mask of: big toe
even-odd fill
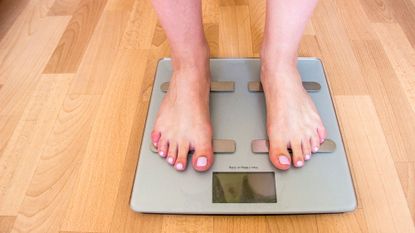
[[[281,170],[286,170],[290,168],[291,161],[291,157],[287,149],[287,146],[282,143],[274,142],[270,142],[269,158],[273,165],[277,168]]]
[[[201,172],[209,170],[210,167],[212,166],[214,158],[213,153],[212,147],[211,146],[206,148],[201,149],[196,146],[195,149],[195,151],[192,158],[192,164],[194,169]]]

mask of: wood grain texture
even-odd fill
[[[210,49],[210,53],[212,57],[217,57],[220,55],[219,50],[219,43],[218,45],[219,37],[219,24],[207,23],[205,24],[204,25],[204,30],[208,44]]]
[[[155,28],[157,20],[156,15],[154,11],[151,6],[151,1],[135,1],[130,17],[128,21],[127,27],[123,36],[122,43],[123,48],[138,49],[142,49],[149,48],[152,42],[153,35]]]
[[[415,121],[410,119],[415,119],[415,114],[411,109],[411,105],[408,101],[404,90],[399,81],[396,83],[397,77],[387,56],[379,41],[375,40],[369,41],[353,41],[353,49],[360,66],[365,79],[366,84],[375,106],[389,146],[391,153],[395,162],[404,161],[413,161],[415,157],[411,154],[415,152],[415,144],[411,142],[413,137],[415,137]]]
[[[170,56],[170,50],[165,33],[158,22],[149,0],[0,0],[0,121],[0,232],[74,232],[116,233],[121,232],[270,232],[322,233],[335,232],[413,233],[415,217],[415,85],[415,42],[413,22],[415,12],[413,0],[320,0],[301,41],[298,55],[321,58],[325,67],[344,139],[358,200],[358,208],[352,213],[323,215],[257,216],[217,216],[138,214],[130,210],[129,203],[134,176],[157,63],[161,57]],[[202,5],[204,30],[213,57],[259,56],[265,19],[265,0],[203,0]]]
[[[0,114],[4,115],[8,115],[16,113],[16,111],[20,112],[28,95],[35,87],[36,80],[47,61],[57,44],[62,33],[70,18],[66,16],[54,17],[46,17],[46,10],[42,11],[45,7],[40,0],[37,6],[30,4],[22,13],[10,29],[8,34],[0,41],[0,83],[4,85],[0,93]],[[31,46],[36,43],[39,46]]]
[[[410,209],[414,209],[415,207],[415,184],[413,181],[415,178],[415,162],[399,162],[394,164],[398,172],[405,195],[407,199],[408,205]],[[412,217],[415,223],[415,218],[413,215]]]
[[[79,4],[70,21],[58,45],[44,70],[44,73],[72,73],[76,72],[80,63],[82,57],[89,43],[89,41],[95,29],[96,24],[100,17],[103,9],[106,3],[106,0],[84,0],[79,2]]]
[[[90,232],[88,231],[89,232],[82,231],[84,232],[75,231],[77,232],[73,231],[61,231],[58,233],[105,233],[103,232]]]
[[[320,47],[323,61],[330,85],[332,91],[337,94],[366,94],[367,92],[358,64],[353,54],[352,48],[346,32],[345,25],[341,23],[340,17],[334,1],[321,1],[319,6],[315,11],[312,20],[313,25],[316,32],[316,37]],[[334,60],[337,62],[328,62]],[[340,44],[343,46],[338,46]]]
[[[415,22],[415,3],[411,0],[385,0],[386,5],[390,9],[393,14],[393,16],[403,30],[405,34],[413,48],[415,47],[415,27],[413,27],[413,22]]]
[[[360,204],[364,212],[369,232],[415,232],[415,230],[399,179],[395,166],[384,136],[372,101],[369,96],[337,96],[336,99],[337,108],[348,151],[349,159],[352,165],[352,172],[356,174],[354,182],[359,189],[358,195],[361,202]],[[382,201],[386,205],[379,205]]]
[[[7,147],[4,150],[0,159],[0,164],[4,169],[1,170],[0,181],[2,185],[0,192],[0,215],[16,215],[25,193],[31,181],[34,171],[36,168],[46,139],[50,133],[67,91],[71,80],[71,75],[61,75],[58,77],[48,77],[42,76],[34,92],[11,137]]]
[[[39,11],[38,7],[43,7],[40,1],[37,5],[30,5],[23,11],[21,16],[10,29],[10,32],[16,32],[18,35],[9,33],[0,43],[1,50],[0,57],[2,61],[0,69],[0,77],[4,78],[4,85],[0,92],[1,104],[0,113],[3,122],[7,122],[6,130],[2,136],[2,142],[7,143],[14,133],[17,138],[18,132],[16,127],[23,112],[30,112],[30,107],[26,107],[37,84],[41,70],[51,53],[63,30],[68,21],[69,17],[48,17],[44,18],[43,12]],[[8,156],[4,155],[6,149],[6,145],[1,145],[2,151],[2,161],[5,161]],[[30,47],[32,43],[38,43],[38,46],[29,51],[26,48]],[[33,30],[31,34],[24,33],[29,29]],[[12,147],[17,148],[19,144],[11,144]],[[8,209],[0,204],[2,210]],[[25,66],[28,69],[20,69]],[[9,204],[14,202],[7,202]]]
[[[255,55],[255,56],[259,56],[260,51],[262,43],[265,21],[265,9],[266,3],[264,0],[258,1],[254,0],[250,0],[249,3],[250,22],[251,32],[251,36],[253,51]]]
[[[141,76],[144,74],[145,69],[146,53],[140,50],[121,50],[115,61],[114,69],[112,70],[109,82],[101,100],[101,105],[97,111],[97,115],[92,130],[89,143],[84,156],[84,161],[80,169],[77,184],[74,188],[74,194],[71,199],[66,218],[61,229],[69,231],[108,231],[115,206],[119,184],[125,159],[129,137],[137,105],[135,100],[139,99],[139,92],[142,82]]]
[[[70,93],[78,95],[81,94],[102,94],[105,89],[114,63],[113,59],[108,59],[115,57],[120,46],[128,18],[128,11],[122,10],[107,10],[107,7],[104,11],[92,37],[89,45],[85,53],[76,76],[71,86]]]
[[[53,4],[48,13],[49,16],[57,16],[62,15],[60,16],[67,15],[73,15],[77,9],[78,5],[81,0],[55,0]]]
[[[0,115],[0,130],[2,134],[2,137],[0,137],[0,155],[2,154],[4,150],[7,145],[10,138],[12,136],[16,126],[18,122],[20,117],[14,115],[10,116],[11,115]]]
[[[129,136],[129,142],[126,155],[126,161],[130,161],[124,164],[122,176],[118,191],[114,214],[112,218],[112,224],[109,232],[161,232],[163,219],[162,215],[152,214],[138,214],[131,211],[125,211],[125,207],[129,205],[130,196],[132,188],[136,166],[138,159],[137,153],[140,149],[140,138],[143,134],[144,126],[141,121],[146,118],[147,112],[141,109],[148,109],[153,82],[154,71],[157,65],[157,59],[154,59],[159,56],[157,52],[148,55],[149,56],[143,76],[143,82],[139,91],[139,95],[140,97],[137,102],[137,106],[130,135]]]
[[[95,116],[100,96],[78,95],[80,96],[67,96],[64,101],[51,133],[48,137],[41,156],[29,187],[28,188],[20,208],[14,228],[15,232],[58,232],[65,217],[66,211],[75,186],[78,172],[82,163]]]
[[[0,21],[0,40],[3,38],[13,24],[14,22],[24,9],[29,2],[29,0],[4,0],[0,1],[0,16],[1,14]]]
[[[342,1],[341,0],[335,1],[336,7],[338,11],[339,18],[344,26],[349,39],[353,41],[354,40],[371,40],[375,38],[374,33],[372,28],[366,26],[369,24],[369,20],[367,16],[364,12],[363,7],[359,4],[359,0]]]
[[[10,28],[6,36],[0,40],[0,82],[3,86],[0,92],[0,126],[2,127],[0,143],[0,158],[3,153],[6,146],[12,136],[13,135],[20,118],[24,111],[39,80],[40,74],[57,44],[70,18],[69,16],[51,17],[47,17],[47,13],[50,5],[48,1],[40,0],[30,2]]]
[[[219,14],[220,0],[206,0],[202,1],[202,6],[203,22],[205,23],[209,23],[218,24],[219,22]]]
[[[379,24],[374,24],[374,28],[380,40],[387,55],[390,59],[392,66],[393,66],[401,85],[403,88],[408,100],[412,107],[413,111],[415,111],[415,81],[414,77],[415,71],[415,53],[413,48],[407,39],[401,28],[399,24],[385,24],[377,23]],[[400,43],[396,43],[397,40]]]
[[[396,22],[391,9],[387,6],[386,5],[386,1],[384,0],[360,0],[360,4],[361,4],[367,16],[372,23],[381,23]]]
[[[14,224],[16,217],[14,216],[0,216],[0,233],[10,233]]]
[[[224,6],[220,8],[220,13],[219,36],[219,52],[222,56],[229,57],[249,57],[253,56],[253,52],[252,48],[251,37],[249,9],[248,6]]]

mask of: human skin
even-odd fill
[[[152,0],[153,4],[161,24],[167,36],[171,50],[173,69],[169,89],[163,100],[151,135],[153,144],[157,147],[159,154],[178,171],[184,171],[188,164],[187,160],[189,151],[194,151],[191,162],[194,169],[198,171],[206,171],[211,167],[214,161],[212,145],[212,129],[209,111],[210,74],[209,65],[209,50],[203,30],[201,6],[201,0]],[[311,159],[311,154],[317,151],[326,136],[326,131],[314,104],[302,85],[301,79],[296,66],[297,52],[302,34],[316,4],[318,0],[295,0],[291,1],[277,0],[268,0],[266,6],[266,20],[263,45],[261,51],[261,81],[264,89],[267,111],[267,131],[270,144],[269,160],[277,169],[286,170],[292,166],[303,167],[305,160]],[[288,152],[288,148],[292,149],[292,157]]]

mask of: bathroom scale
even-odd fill
[[[196,172],[189,162],[185,171],[179,172],[159,155],[151,143],[151,133],[161,101],[167,90],[172,72],[171,59],[163,58],[158,64],[145,127],[142,139],[135,179],[130,201],[131,210],[144,213],[199,214],[296,214],[346,212],[356,209],[356,197],[339,126],[322,64],[318,58],[298,58],[297,64],[304,86],[314,101],[328,133],[327,140],[321,145],[320,150],[312,155],[302,168],[292,167],[285,171],[278,170],[270,162],[268,156],[268,143],[266,131],[266,113],[264,95],[260,81],[260,61],[256,58],[227,59],[210,59],[211,75],[210,109],[213,129],[213,147],[215,159],[213,166],[206,172]],[[187,161],[191,160],[191,153]]]

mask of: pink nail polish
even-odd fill
[[[304,164],[304,162],[300,160],[298,162],[297,160],[296,166],[298,167],[302,167]]]
[[[279,162],[284,165],[289,165],[290,163],[289,159],[285,156],[279,156]]]
[[[167,159],[168,163],[172,165],[173,163],[173,158],[172,157],[168,157]]]
[[[306,154],[305,156],[305,160],[309,160],[311,157],[311,155],[310,154]]]
[[[183,164],[181,163],[177,163],[176,165],[176,169],[181,170],[183,170]]]
[[[314,153],[318,151],[319,149],[316,145],[313,149],[313,151]]]
[[[161,157],[165,157],[164,152],[162,151],[160,151],[159,154]]]
[[[203,167],[207,165],[207,158],[203,156],[201,158],[200,156],[197,160],[196,166],[197,165],[199,167]]]

